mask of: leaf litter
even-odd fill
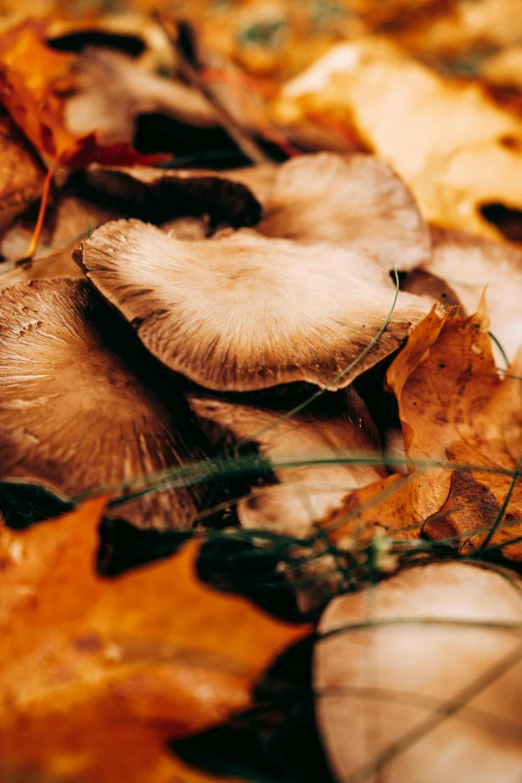
[[[520,613],[522,410],[520,203],[520,83],[512,75],[517,43],[501,4],[419,1],[414,11],[399,0],[383,5],[367,0],[297,7],[284,1],[266,8],[254,1],[224,9],[197,2],[180,24],[163,5],[68,19],[50,2],[47,16],[6,17],[0,51],[3,165],[0,174],[1,485],[2,673],[0,677],[0,779],[11,782],[227,781],[410,780],[519,780]]]

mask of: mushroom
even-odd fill
[[[409,190],[399,177],[384,163],[373,156],[358,154],[341,156],[331,153],[320,153],[291,159],[279,167],[275,184],[268,198],[265,217],[257,229],[264,234],[311,242],[326,241],[368,251],[381,260],[387,271],[391,271],[391,262],[400,270],[411,269],[428,260],[431,246],[429,231]]]
[[[451,299],[451,293],[458,298],[467,313],[474,313],[485,288],[491,332],[500,343],[509,359],[513,359],[522,342],[522,251],[516,246],[506,242],[499,243],[471,234],[432,227],[433,256],[419,271],[435,276],[444,282],[447,287],[445,302]],[[417,294],[424,293],[433,295],[434,289],[430,287],[422,288],[422,282],[416,272],[407,277],[404,289]]]
[[[1,158],[0,171],[0,232],[8,227],[20,212],[24,210],[28,204],[37,199],[41,194],[44,178],[43,168],[36,155],[8,115],[4,110],[0,107],[0,154]]]
[[[92,165],[86,173],[86,180],[97,196],[105,195],[110,206],[131,215],[156,223],[161,223],[176,217],[190,216],[194,217],[209,216],[211,225],[250,226],[258,223],[261,217],[261,206],[251,191],[246,185],[223,173],[194,170],[164,170],[144,166],[116,167]]]
[[[348,490],[368,484],[386,475],[385,469],[363,462],[349,463],[346,458],[368,455],[378,448],[378,435],[362,400],[351,387],[345,392],[329,396],[327,405],[311,407],[286,419],[284,410],[237,403],[192,393],[187,396],[190,408],[201,423],[206,436],[211,443],[227,450],[255,449],[259,455],[270,462],[273,475],[279,483],[256,488],[249,496],[240,500],[236,508],[239,520],[245,528],[269,529],[297,537],[304,537],[315,533],[314,521],[322,518],[341,503]],[[292,462],[305,462],[311,460],[310,466],[295,466]]]
[[[87,491],[167,468],[176,468],[201,457],[185,401],[162,379],[153,363],[123,324],[99,299],[86,280],[57,279],[36,281],[11,288],[2,293],[0,310],[0,475],[44,483],[71,497]],[[203,502],[203,491],[196,487],[148,495],[113,510],[112,515],[123,518],[139,527],[187,529]]]
[[[184,242],[171,237],[156,228],[135,220],[109,223],[94,232],[74,256],[100,293],[133,325],[147,349],[168,367],[208,389],[220,391],[244,391],[265,389],[294,381],[306,382],[334,390],[345,387],[358,375],[397,349],[412,327],[430,309],[427,300],[400,292],[395,307],[393,285],[381,263],[366,253],[328,244],[305,245],[285,239],[272,239],[247,231],[218,239]],[[387,328],[378,336],[389,316]]]
[[[466,783],[518,783],[522,766],[522,676],[520,631],[522,620],[522,598],[519,579],[513,576],[513,584],[505,576],[470,563],[435,563],[407,570],[365,592],[338,596],[328,605],[319,623],[320,637],[315,647],[313,676],[318,728],[335,778],[340,781],[388,781],[392,783],[437,783],[456,779]]]

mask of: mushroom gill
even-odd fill
[[[133,325],[146,348],[165,365],[206,388],[219,391],[255,391],[299,380],[334,390],[347,386],[356,376],[396,350],[412,328],[429,310],[428,301],[400,292],[396,302],[392,283],[380,262],[367,253],[324,243],[307,246],[290,240],[266,238],[251,231],[240,231],[230,236],[202,241],[180,241],[151,226],[135,220],[107,223],[82,244],[75,257],[97,289]],[[389,316],[387,328],[379,334]]]
[[[191,429],[191,418],[184,399],[162,380],[150,358],[121,322],[100,300],[85,280],[53,279],[21,284],[3,292],[0,307],[0,474],[5,478],[21,478],[54,487],[70,497],[101,486],[114,484],[158,470],[178,467],[202,456],[197,444],[197,433]],[[147,495],[113,510],[112,515],[123,518],[139,527],[187,529],[203,502],[203,491],[198,487]]]

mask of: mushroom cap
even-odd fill
[[[198,93],[182,83],[160,77],[143,69],[128,56],[112,51],[90,49],[81,54],[74,62],[74,72],[78,85],[77,92],[66,102],[66,122],[70,131],[79,136],[95,132],[104,144],[131,142],[135,134],[137,116],[146,113],[162,113],[188,125],[214,128],[218,123],[213,107]]]
[[[6,228],[16,216],[22,210],[31,202],[38,198],[42,189],[44,177],[44,170],[36,155],[4,109],[0,107],[0,153],[1,157],[0,170],[0,230]]]
[[[163,385],[155,367],[132,334],[122,333],[122,324],[99,299],[86,280],[57,279],[36,281],[11,288],[2,293],[0,327],[0,475],[44,482],[69,496],[169,467],[176,467],[200,457],[185,401]],[[115,510],[114,514],[142,527],[167,528],[187,528],[197,512],[202,492],[182,489],[165,493],[146,495]]]
[[[338,596],[328,605],[319,623],[320,638],[314,652],[314,690],[316,697],[318,727],[334,776],[339,780],[385,780],[390,783],[439,783],[455,779],[464,783],[519,782],[522,765],[522,666],[514,658],[501,669],[502,660],[520,650],[520,631],[510,632],[493,624],[512,623],[519,627],[522,620],[522,598],[520,587],[494,571],[463,563],[437,563],[406,570],[366,592]],[[379,773],[374,764],[381,758],[384,763]],[[453,704],[457,709],[444,712],[446,705]]]
[[[375,429],[364,404],[352,388],[329,397],[328,406],[314,407],[286,419],[284,410],[265,408],[212,398],[192,393],[187,396],[190,408],[202,424],[203,430],[212,444],[223,444],[225,449],[246,444],[254,446],[261,457],[271,460],[273,474],[279,483],[256,488],[251,495],[240,500],[237,506],[238,517],[244,528],[268,529],[298,537],[304,537],[314,532],[314,522],[324,517],[341,504],[346,492],[382,478],[386,472],[378,467],[362,463],[332,462],[337,458],[352,457],[360,453],[366,456],[378,446]],[[278,463],[308,460],[313,462],[307,466],[278,466]],[[325,464],[314,464],[313,460],[323,460]]]
[[[275,184],[266,203],[266,216],[258,228],[263,234],[311,242],[328,241],[371,252],[390,271],[392,261],[398,270],[409,270],[428,260],[431,247],[429,230],[408,187],[385,163],[372,156],[363,154],[341,155],[326,152],[293,158],[279,167]]]
[[[157,228],[134,220],[110,222],[93,233],[74,256],[96,288],[135,328],[146,348],[169,368],[210,389],[220,391],[259,390],[294,381],[307,382],[334,390],[347,386],[352,379],[398,348],[412,326],[428,312],[429,302],[409,294],[400,294],[390,321],[383,335],[351,370],[333,382],[374,339],[391,311],[394,298],[393,284],[379,262],[366,254],[327,244],[306,245],[283,239],[269,239],[249,230],[215,240],[185,242],[168,236]]]
[[[123,167],[101,166],[96,164],[88,168],[85,176],[88,184],[99,194],[105,194],[109,199],[111,206],[129,211],[129,204],[135,205],[135,215],[158,224],[177,216],[190,216],[197,217],[208,215],[212,225],[224,224],[238,227],[255,225],[261,219],[261,205],[248,187],[240,181],[218,172],[200,170],[163,170],[145,166]]]
[[[506,242],[495,242],[480,236],[458,231],[432,228],[433,252],[431,260],[422,267],[425,271],[440,278],[450,286],[468,313],[475,312],[485,288],[491,332],[500,342],[510,360],[514,359],[518,348],[522,346],[522,253],[519,247]]]

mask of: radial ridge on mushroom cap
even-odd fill
[[[408,187],[388,165],[373,156],[361,154],[343,155],[325,152],[293,158],[279,167],[275,184],[266,203],[266,215],[258,229],[267,235],[307,241],[327,241],[335,243],[349,244],[351,248],[371,251],[389,270],[391,261],[399,270],[409,270],[429,259],[431,245],[429,229]]]
[[[399,294],[394,308],[395,289],[382,264],[369,254],[324,243],[307,246],[287,239],[271,239],[246,230],[218,239],[186,242],[170,237],[155,227],[133,220],[107,223],[82,244],[75,257],[97,289],[135,327],[140,338],[149,351],[171,369],[210,389],[221,391],[259,390],[294,381],[307,382],[334,390],[348,385],[355,377],[397,349],[415,323],[431,308],[429,302],[409,294]],[[389,324],[379,339],[375,339],[393,309]]]
[[[131,333],[121,334],[122,323],[103,303],[85,280],[49,279],[19,285],[2,292],[0,310],[0,475],[44,482],[70,496],[170,467],[175,468],[202,456],[196,445],[195,433],[191,433],[189,411],[183,399],[170,388],[167,393],[155,367]],[[141,527],[187,528],[197,512],[203,494],[197,489],[193,492],[185,489],[150,495],[115,509],[116,515]]]

